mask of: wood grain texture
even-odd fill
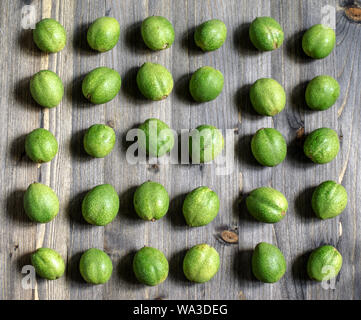
[[[1,204],[0,227],[0,299],[321,299],[361,299],[360,240],[358,209],[361,205],[360,163],[361,151],[357,143],[360,135],[361,26],[345,17],[343,7],[351,5],[350,1],[323,0],[271,1],[259,0],[148,0],[16,1],[5,0],[0,3],[0,43],[3,53],[0,57],[0,104],[2,109],[0,131]],[[178,131],[192,129],[201,124],[212,124],[223,130],[233,129],[226,141],[226,150],[235,150],[233,170],[227,175],[220,175],[221,165],[153,164],[136,165],[126,162],[126,133],[149,117],[159,118]],[[35,48],[30,31],[21,28],[21,8],[30,4],[36,8],[37,20],[50,16],[64,25],[68,35],[67,45],[61,53],[46,55]],[[107,227],[90,226],[82,220],[80,204],[85,193],[94,186],[102,183],[111,183],[119,193],[121,202],[119,216]],[[300,40],[304,31],[322,20],[321,9],[327,4],[337,9],[337,47],[327,59],[317,61],[307,58],[302,52]],[[264,185],[272,186],[285,194],[289,202],[289,210],[286,218],[275,226],[255,222],[246,211],[242,199],[253,189]],[[305,265],[309,251],[325,243],[335,245],[343,255],[344,264],[334,290],[327,290],[306,278]],[[57,281],[37,280],[36,289],[23,290],[21,268],[30,263],[29,254],[42,245],[60,251],[67,263],[66,275]],[[132,197],[136,186],[149,179],[163,183],[171,195],[171,207],[166,217],[154,223],[147,223],[137,218],[132,207]],[[193,229],[186,226],[181,210],[185,194],[200,185],[207,185],[218,193],[221,200],[220,214],[209,226]],[[22,208],[22,199],[27,186],[34,180],[50,185],[59,196],[61,207],[58,217],[47,225],[39,225],[29,222]],[[211,282],[201,285],[189,283],[182,274],[182,262],[186,249],[204,241],[219,250],[222,268]],[[306,134],[320,126],[336,129],[342,139],[340,154],[331,164],[315,166],[304,158],[300,145],[299,129],[304,128]],[[258,129],[265,126],[277,128],[286,137],[289,147],[286,162],[275,168],[264,168],[256,164],[250,153],[250,138]],[[288,266],[285,277],[278,283],[271,285],[259,283],[251,274],[250,261],[253,248],[261,240],[278,245],[285,254]],[[81,81],[86,73],[98,66],[107,66],[118,70],[122,77],[122,89],[114,100],[104,105],[90,105],[81,94]],[[258,116],[252,110],[248,97],[249,86],[260,77],[271,77],[283,84],[287,93],[287,105],[284,111],[272,119]],[[342,182],[349,194],[349,205],[341,216],[329,221],[319,221],[313,216],[310,200],[314,187],[328,178]],[[133,253],[145,245],[154,246],[164,252],[170,263],[169,279],[157,287],[146,287],[137,283],[132,272]],[[150,102],[142,98],[136,87],[135,79],[138,68],[146,61],[161,63],[172,72],[175,84],[172,94],[162,102]],[[41,109],[31,98],[28,88],[30,76],[42,69],[54,70],[62,79],[66,90],[62,103],[53,110]],[[187,87],[190,75],[198,68],[208,64],[222,71],[225,78],[224,91],[215,101],[196,105],[190,98]],[[325,112],[309,112],[304,101],[305,83],[320,73],[336,77],[341,87],[341,95],[336,105]],[[280,22],[285,31],[285,44],[276,52],[260,53],[253,48],[248,37],[249,24],[256,16],[272,16]],[[80,254],[90,247],[103,248],[111,257],[115,268],[112,277],[106,285],[92,286],[85,283],[78,272]],[[171,49],[153,53],[145,47],[140,36],[140,22],[149,15],[163,15],[173,23],[177,37]],[[39,126],[53,131],[59,143],[59,152],[52,162],[37,167],[27,159],[24,153],[24,136]],[[122,26],[119,44],[111,51],[100,54],[90,50],[86,41],[86,31],[91,22],[103,15],[116,17]],[[83,133],[91,124],[113,122],[117,135],[117,144],[112,153],[104,159],[90,159],[82,149]],[[194,27],[211,18],[220,18],[228,26],[228,36],[225,45],[215,52],[203,53],[195,47],[193,40]],[[238,244],[226,244],[219,235],[225,230],[233,230],[239,235]]]

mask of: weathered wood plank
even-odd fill
[[[29,0],[20,2],[2,1],[0,5],[0,45],[7,54],[0,57],[0,104],[3,110],[0,127],[1,207],[4,214],[0,215],[0,299],[332,299],[361,299],[360,238],[357,228],[361,221],[356,212],[360,202],[359,148],[351,147],[358,142],[360,114],[360,25],[349,21],[336,0],[263,1],[259,0],[209,1],[205,0],[171,1],[164,0],[114,1]],[[201,124],[211,124],[221,128],[226,138],[226,149],[235,151],[231,174],[225,174],[220,163],[210,165],[150,164],[135,165],[127,162],[127,132],[151,116],[163,120],[179,133],[183,129],[192,129]],[[21,7],[31,4],[36,8],[37,19],[52,17],[63,23],[69,38],[66,48],[58,54],[44,55],[35,48],[30,31],[21,28]],[[119,193],[121,202],[119,216],[106,228],[90,226],[81,219],[81,201],[86,191],[100,183],[111,183]],[[268,184],[285,193],[289,201],[289,211],[285,220],[274,226],[256,223],[245,210],[243,199],[252,189]],[[57,249],[66,259],[68,267],[65,277],[53,282],[38,280],[35,290],[24,290],[21,286],[21,267],[29,263],[29,254],[42,245]],[[321,61],[313,61],[302,54],[300,40],[303,32],[312,25],[321,22],[325,5],[337,8],[337,48],[331,56]],[[344,257],[344,265],[335,290],[326,290],[306,278],[305,267],[308,252],[323,243],[336,245]],[[314,166],[303,157],[297,136],[301,127],[306,134],[322,125],[336,129],[342,138],[341,154],[330,165]],[[186,227],[181,210],[185,194],[199,185],[207,185],[217,192],[221,200],[220,214],[210,226],[194,229]],[[186,249],[202,241],[214,245],[221,255],[221,270],[212,281],[203,285],[195,285],[187,282],[182,272],[182,261]],[[286,257],[289,266],[285,277],[276,285],[264,285],[254,279],[249,268],[252,249],[260,240],[278,244]],[[132,197],[136,186],[149,179],[165,184],[171,198],[170,211],[165,218],[154,223],[146,223],[137,218],[132,207]],[[22,209],[22,199],[25,189],[35,180],[52,186],[59,196],[61,208],[58,218],[46,225],[37,225],[29,222]],[[330,221],[320,221],[314,218],[310,206],[310,197],[315,186],[326,179],[340,180],[349,192],[349,205],[343,215]],[[109,66],[119,71],[122,77],[122,91],[112,102],[99,106],[90,105],[81,94],[81,81],[86,73],[98,66]],[[259,127],[275,127],[283,133],[289,145],[288,157],[283,164],[275,168],[263,168],[256,164],[250,152],[249,141]],[[145,245],[157,247],[165,253],[170,263],[169,279],[160,286],[149,288],[137,283],[131,269],[134,252]],[[287,94],[287,108],[273,119],[258,116],[252,110],[248,96],[249,86],[260,77],[273,77],[285,86]],[[135,77],[138,69],[146,60],[161,63],[171,71],[175,82],[173,93],[160,103],[143,100],[135,85]],[[64,82],[66,93],[60,107],[44,111],[31,100],[28,88],[29,79],[35,72],[48,68],[58,73]],[[336,106],[322,113],[308,112],[303,96],[306,82],[320,74],[328,74],[337,78],[341,86],[341,96]],[[189,77],[198,67],[209,65],[221,70],[225,77],[224,92],[214,101],[199,105],[191,101],[188,91]],[[285,43],[278,51],[260,54],[251,45],[248,35],[249,24],[256,16],[270,15],[279,20],[285,31]],[[111,255],[115,272],[107,285],[93,286],[85,284],[78,272],[78,264],[81,253],[92,246],[103,249]],[[171,49],[160,52],[150,52],[143,44],[139,31],[141,20],[150,15],[163,15],[173,22],[177,38]],[[47,128],[55,134],[59,143],[59,153],[53,161],[38,168],[24,156],[24,136],[37,127]],[[92,52],[87,46],[86,31],[89,24],[97,18],[105,15],[116,17],[121,24],[121,35],[118,45],[110,52],[99,54]],[[104,159],[90,159],[82,150],[83,133],[91,124],[111,121],[117,133],[117,143],[113,152]],[[194,27],[211,18],[220,18],[228,26],[228,38],[223,47],[215,52],[204,54],[195,47],[193,40]],[[229,245],[219,239],[220,232],[227,229],[235,230],[239,236],[239,245]],[[226,137],[227,128],[234,133]],[[341,6],[353,3],[341,1]]]
[[[360,149],[358,146],[360,131],[360,111],[359,107],[361,104],[360,76],[361,64],[361,41],[360,37],[361,25],[350,22],[345,16],[341,9],[337,16],[337,42],[338,42],[336,75],[341,87],[341,96],[337,107],[338,125],[338,130],[343,136],[342,148],[340,154],[340,166],[338,171],[339,179],[348,190],[349,198],[349,204],[346,212],[340,217],[339,222],[340,226],[339,230],[342,235],[340,238],[339,245],[345,262],[343,272],[338,286],[343,289],[339,291],[339,299],[360,299],[361,292],[360,285],[360,266],[358,262],[360,259],[360,234],[358,230],[360,223],[360,216],[357,211],[361,204],[359,195],[360,189],[360,185],[359,181],[360,177],[359,167],[360,161]],[[353,3],[360,5],[358,0]]]

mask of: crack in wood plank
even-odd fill
[[[343,183],[342,182],[347,169],[349,161],[351,148],[351,143],[353,134],[352,133],[352,126],[351,124],[350,132],[350,136],[348,140],[348,145],[346,159],[343,165],[339,174],[338,179],[339,184]]]
[[[343,180],[345,173],[346,172],[349,161],[350,150],[351,148],[351,144],[349,141],[349,146],[345,162],[344,163],[339,174],[338,180],[339,184],[341,184]]]
[[[337,114],[337,118],[340,118],[348,100],[348,97],[351,84],[353,73],[354,62],[355,60],[353,55],[353,60],[351,70],[352,70],[350,76],[347,86],[346,91],[345,97],[343,102],[341,106],[338,110]]]
[[[342,236],[343,228],[342,230],[342,225],[341,221],[339,221],[338,226],[338,231],[339,229],[338,236],[341,237]]]

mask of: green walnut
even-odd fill
[[[109,256],[103,251],[95,248],[91,248],[84,252],[80,258],[79,269],[82,276],[85,281],[91,284],[96,284],[94,285],[102,284],[106,283],[110,278],[112,274],[113,268],[112,262]]]
[[[89,46],[93,49],[97,51],[103,52],[111,50],[117,43],[119,39],[120,33],[120,26],[118,22],[115,18],[110,17],[102,17],[95,20],[90,26],[87,33],[87,39]]]
[[[209,125],[201,125],[191,132],[189,139],[189,153],[193,163],[205,163],[209,162],[213,160],[222,152],[224,145],[224,139],[221,132],[216,127]]]
[[[84,148],[87,153],[92,156],[98,158],[103,158],[109,154],[112,150],[115,144],[116,136],[114,130],[110,127],[106,125],[100,124],[95,124],[90,127],[86,132],[83,141]]]
[[[198,244],[189,249],[186,254],[183,261],[183,271],[187,279],[193,282],[202,283],[206,282],[212,279],[218,271],[220,266],[220,258],[218,253],[215,248],[206,244]]]
[[[115,189],[109,184],[103,184],[95,187],[87,193],[85,197],[82,202],[82,214],[84,218],[88,223],[99,226],[104,226],[108,224],[113,221],[117,214],[119,210],[119,198],[117,193]]]
[[[167,260],[163,253],[159,250],[155,248],[149,247],[144,247],[135,254],[133,261],[133,270],[136,277],[138,281],[149,286],[155,286],[165,281],[168,276],[169,269],[169,265]]]
[[[174,146],[174,134],[167,124],[160,120],[154,118],[150,118],[140,125],[138,129],[139,130],[138,137],[139,148],[148,154],[154,157],[161,157],[172,150]]]
[[[287,145],[285,140],[281,133],[275,129],[271,128],[265,128],[258,130],[251,140],[251,147],[252,153],[257,161],[264,166],[273,167],[283,162],[286,156],[287,152]]]
[[[276,80],[269,78],[261,78],[252,85],[250,89],[250,98],[252,105],[256,112],[261,115],[270,116],[274,116],[279,113],[284,109],[286,102],[286,94],[283,88]]]
[[[139,89],[143,96],[150,100],[157,101],[167,98],[173,89],[173,78],[170,72],[166,68],[159,64],[147,62],[142,65],[137,74],[136,81]]]
[[[328,56],[333,50],[335,46],[336,42],[336,35],[333,29],[327,26],[320,24],[318,24],[313,26],[305,32],[302,41],[302,46],[305,53],[309,56],[315,59],[322,59]]]
[[[41,70],[32,77],[30,81],[30,89],[31,95],[36,102],[40,105],[44,107],[51,108],[55,107],[60,104],[64,94],[64,87],[62,82],[59,76],[55,73],[49,70]]]
[[[84,96],[90,101],[95,104],[103,104],[108,102],[115,98],[119,91],[121,86],[121,78],[118,72],[112,69],[105,67],[98,67],[87,74],[83,80],[82,85],[82,91]]]
[[[155,50],[163,50],[168,48],[172,45],[174,41],[175,35],[174,29],[171,23],[165,18],[161,16],[152,16],[147,18],[142,22],[141,27],[141,34],[143,39],[145,43],[150,49]]]
[[[319,281],[326,281],[336,277],[340,271],[342,264],[342,257],[336,248],[330,245],[325,245],[318,248],[312,252],[308,260],[307,267],[307,272],[310,278]]]
[[[189,87],[190,93],[194,100],[198,102],[207,102],[216,99],[223,90],[224,80],[223,74],[219,71],[209,66],[205,66],[200,68],[194,72],[191,78],[189,83]]]
[[[274,283],[278,281],[282,278],[286,271],[286,261],[282,253],[279,248],[271,244],[264,242],[260,242],[255,248],[252,257],[252,271],[255,277],[262,282],[267,283]]]
[[[325,181],[318,186],[315,190],[312,197],[312,206],[313,210],[318,218],[323,219],[329,219],[337,216],[343,212],[347,205],[348,198],[347,193],[345,189],[342,185],[337,183],[333,181]]]
[[[206,21],[197,27],[194,34],[194,38],[196,45],[204,51],[213,51],[218,49],[222,46],[226,39],[227,35],[227,29],[225,24],[221,20],[215,19]]]
[[[277,190],[270,187],[262,187],[256,189],[252,191],[246,199],[246,205],[248,210],[254,218],[261,222],[270,223],[276,223],[282,220],[285,216],[288,209],[288,204],[287,200],[283,194]]]
[[[161,218],[167,213],[169,206],[169,196],[167,191],[164,186],[159,183],[151,181],[147,181],[137,188],[134,194],[133,201],[135,210],[139,217],[145,220],[151,221],[155,221]]]
[[[283,44],[284,38],[284,33],[282,28],[278,22],[274,19],[270,17],[257,17],[250,25],[249,33],[250,39],[253,44],[258,50],[263,51],[270,51],[274,50],[278,48]]]
[[[314,110],[326,110],[333,106],[339,97],[340,93],[340,87],[338,82],[333,77],[325,75],[320,75],[322,76],[318,76],[311,80],[307,86],[305,96],[307,105]]]
[[[65,47],[67,38],[65,29],[60,23],[53,19],[47,18],[42,20],[37,23],[35,28],[33,31],[33,39],[35,43],[39,49],[45,52],[52,53],[59,52]]]
[[[30,184],[25,193],[23,203],[25,212],[31,220],[40,223],[46,223],[50,221],[56,217],[59,211],[59,201],[57,196],[53,190],[49,187],[43,184],[39,183]]]
[[[57,153],[58,149],[58,143],[56,139],[53,134],[49,131],[42,128],[38,128],[29,133],[26,137],[25,142],[25,150],[28,157],[33,161],[39,163],[49,162],[54,158]]]
[[[37,274],[41,277],[50,280],[54,280],[60,278],[64,274],[65,268],[65,264],[63,259],[59,253],[54,250],[47,248],[40,248],[35,251],[31,256],[31,262]]]
[[[184,201],[183,206],[183,214],[188,225],[194,227],[204,226],[214,220],[218,213],[220,205],[220,202],[217,194],[208,187],[203,186],[195,189],[187,195]]]
[[[304,154],[314,162],[320,164],[324,164],[332,161],[337,155],[339,151],[340,147],[339,138],[337,134],[334,130],[327,128],[320,128],[310,133],[307,137],[304,144]]]

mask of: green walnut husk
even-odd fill
[[[145,122],[138,127],[139,131],[138,138],[139,148],[144,151],[149,155],[155,157],[161,157],[172,150],[174,146],[174,134],[167,124],[160,120],[153,118],[149,118]]]
[[[55,20],[50,18],[47,18],[42,20],[37,23],[35,28],[33,31],[33,39],[35,43],[39,49],[45,52],[51,53],[55,53],[61,51],[65,47],[67,38],[65,29],[60,23]]]
[[[115,47],[119,39],[120,35],[120,26],[118,22],[115,18],[110,17],[102,17],[95,20],[90,26],[87,33],[87,39],[88,43],[91,48],[100,52],[108,51]]]
[[[173,89],[173,78],[170,72],[166,68],[159,64],[147,62],[142,65],[137,74],[136,81],[139,89],[143,96],[150,100],[157,101],[167,98]]]
[[[37,274],[41,277],[50,280],[54,280],[60,278],[64,274],[65,268],[65,264],[63,259],[59,253],[54,250],[47,248],[40,248],[35,251],[31,256],[31,262],[34,267]]]
[[[317,281],[326,281],[332,279],[336,277],[340,271],[342,266],[342,257],[336,248],[330,245],[325,245],[318,248],[312,252],[308,260],[307,267],[307,272],[310,278]]]
[[[169,196],[167,191],[164,186],[159,183],[151,181],[147,181],[137,188],[134,194],[133,201],[134,206],[135,210],[139,217],[144,220],[153,221],[157,220],[161,218],[167,213],[169,206]]]
[[[216,99],[223,90],[224,80],[223,74],[219,71],[209,66],[205,66],[200,68],[194,72],[190,80],[189,87],[190,92],[194,100],[198,102],[207,102]]]
[[[191,132],[189,139],[189,154],[191,158],[193,163],[205,163],[213,161],[222,151],[224,147],[224,139],[222,134],[220,130],[213,126],[209,125],[201,125]]]
[[[109,256],[103,251],[95,248],[91,248],[84,252],[80,258],[79,269],[81,275],[86,282],[97,285],[106,283],[110,278],[112,274],[113,268],[112,262]]]
[[[250,98],[252,105],[256,112],[261,115],[270,116],[274,116],[279,113],[283,110],[286,104],[286,96],[285,92],[283,88],[276,80],[269,78],[261,78],[252,85],[250,89]]]
[[[326,110],[333,106],[339,97],[340,93],[340,88],[339,83],[335,79],[330,76],[322,75],[323,76],[318,76],[311,80],[307,86],[305,96],[307,105],[312,109],[321,111]]]
[[[187,279],[193,282],[202,283],[206,282],[210,280],[215,276],[219,269],[220,265],[220,258],[218,253],[215,248],[212,247],[207,244],[200,244],[195,246],[188,250],[184,258],[183,263],[183,270],[185,275]]]
[[[338,135],[334,130],[327,128],[320,128],[310,133],[307,137],[304,144],[304,154],[314,162],[320,164],[324,164],[332,161],[337,155],[339,151],[340,147],[339,139]]]
[[[183,206],[183,214],[188,225],[194,227],[204,226],[208,224],[215,219],[218,213],[220,205],[220,202],[217,194],[208,187],[203,186],[195,189],[187,195],[184,201]]]
[[[30,89],[31,95],[36,102],[40,105],[44,107],[51,108],[55,107],[60,104],[64,94],[64,87],[60,78],[57,74],[49,70],[41,70],[32,77],[30,81]]]
[[[53,190],[49,187],[43,184],[39,183],[30,184],[25,193],[23,203],[25,212],[30,219],[35,222],[42,223],[46,223],[54,219],[57,215],[59,211],[59,201],[57,196]]]
[[[218,49],[222,46],[226,39],[227,35],[227,29],[225,24],[221,20],[215,19],[206,21],[197,27],[194,34],[194,38],[196,45],[204,51],[213,51]]]
[[[155,50],[163,50],[168,48],[174,43],[175,33],[172,24],[165,18],[161,16],[152,16],[147,18],[142,22],[141,29],[141,34],[143,39],[145,43],[150,49]]]
[[[144,247],[138,251],[134,257],[133,262],[133,270],[138,281],[149,286],[155,286],[165,281],[168,276],[169,269],[169,265],[167,260],[163,253],[159,250],[155,248],[149,247]]]
[[[95,124],[90,127],[86,132],[83,141],[84,148],[87,153],[92,156],[98,158],[103,158],[109,154],[113,150],[116,140],[116,136],[114,130],[110,127],[106,125],[100,124]]]
[[[261,165],[271,167],[276,166],[284,161],[287,153],[287,145],[285,140],[281,133],[275,129],[271,128],[265,128],[258,130],[251,140],[251,147],[252,153],[256,159]]]
[[[95,104],[103,104],[108,102],[115,98],[119,91],[121,86],[121,78],[118,72],[112,69],[105,67],[98,67],[87,74],[83,80],[82,85],[82,91],[84,96],[91,102]]]
[[[335,31],[327,26],[320,24],[316,24],[306,31],[303,37],[302,42],[302,46],[305,53],[309,56],[315,59],[322,59],[328,56],[333,50],[335,46],[336,42],[336,36]]]
[[[42,163],[51,161],[57,153],[58,149],[58,143],[56,139],[53,134],[49,131],[43,128],[39,128],[34,130],[26,136],[25,143],[25,150],[28,157],[33,161],[37,163]]]
[[[265,242],[261,242],[256,246],[252,256],[252,271],[255,277],[262,282],[267,283],[273,283],[278,282],[282,278],[286,271],[286,261],[283,254],[278,247],[271,244]]]
[[[318,186],[315,190],[312,197],[312,206],[313,210],[318,218],[323,219],[328,219],[333,218],[339,215],[343,212],[347,205],[348,197],[345,188],[341,185],[333,181],[325,181]]]
[[[248,210],[254,218],[261,222],[268,223],[276,223],[282,220],[285,216],[288,209],[288,204],[287,200],[283,194],[277,190],[270,187],[262,187],[256,189],[252,191],[246,199],[246,205]]]
[[[95,187],[87,193],[82,202],[82,214],[84,218],[88,223],[99,226],[104,226],[112,222],[116,216],[119,210],[119,197],[114,187],[109,184],[103,184]]]
[[[282,28],[278,22],[274,19],[270,17],[258,17],[250,24],[249,34],[251,41],[256,48],[261,51],[271,51],[279,48],[283,44],[284,38],[284,33]]]

